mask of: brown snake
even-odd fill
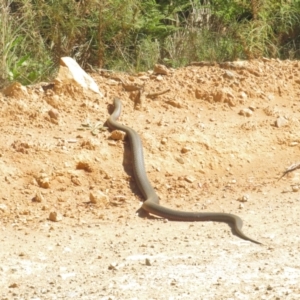
[[[141,208],[154,215],[169,219],[181,221],[213,221],[224,222],[232,224],[234,232],[241,238],[257,244],[262,244],[257,241],[246,236],[242,231],[243,222],[241,218],[235,215],[227,213],[201,212],[185,212],[171,209],[164,207],[159,204],[159,198],[151,184],[146,174],[144,162],[143,149],[141,140],[138,134],[132,129],[117,122],[117,120],[121,113],[122,107],[121,100],[114,98],[114,110],[113,112],[107,121],[107,125],[113,130],[117,129],[125,132],[130,141],[131,148],[133,155],[133,166],[134,176],[137,184],[145,199]]]

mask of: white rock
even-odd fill
[[[279,117],[275,122],[275,126],[279,128],[282,127],[287,126],[288,124],[288,120],[287,120],[283,117]]]
[[[63,84],[65,82],[63,81],[68,81],[72,80],[84,88],[89,89],[93,91],[103,97],[103,95],[100,91],[97,85],[90,75],[87,74],[78,64],[75,60],[70,57],[62,57],[60,63],[60,67],[57,79],[62,81]]]

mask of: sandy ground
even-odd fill
[[[197,64],[177,70],[159,70],[137,74],[116,73],[102,70],[91,74],[103,93],[104,98],[71,85],[41,83],[9,96],[1,94],[0,199],[0,299],[233,299],[300,299],[300,172],[297,168],[278,180],[285,170],[293,164],[299,163],[300,129],[300,62],[262,59],[219,65]],[[124,106],[120,121],[138,132],[143,140],[146,167],[149,178],[161,198],[161,205],[185,211],[226,212],[239,215],[244,221],[243,232],[264,245],[257,245],[237,237],[228,224],[213,222],[178,222],[165,220],[152,216],[142,216],[137,213],[143,199],[135,183],[132,172],[130,147],[127,140],[116,140],[104,123],[112,112],[113,97],[121,98]]]

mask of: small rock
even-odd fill
[[[114,130],[111,134],[109,138],[113,140],[124,140],[125,133],[121,131],[117,130]]]
[[[36,179],[39,186],[46,189],[50,188],[50,180],[47,174],[45,173],[40,173]]]
[[[184,164],[184,160],[180,157],[177,157],[176,159],[179,163]]]
[[[168,75],[170,71],[169,70],[166,66],[160,64],[156,64],[154,67],[154,71],[156,74],[167,75]]]
[[[239,115],[240,115],[244,116],[249,117],[253,115],[253,111],[251,109],[245,108],[241,110],[240,109]]]
[[[236,77],[235,74],[227,70],[225,70],[224,77],[225,78],[232,79]]]
[[[117,269],[118,264],[116,263],[111,263],[108,268],[110,270],[117,270],[118,268]]]
[[[33,201],[38,202],[39,202],[39,203],[44,201],[44,198],[40,191],[37,191],[35,197],[34,195]]]
[[[184,146],[181,150],[181,153],[186,153],[192,150],[190,149],[192,148]]]
[[[71,177],[71,182],[77,186],[80,186],[81,184],[81,182],[79,178],[77,177],[79,176],[74,175],[72,176]]]
[[[101,203],[105,205],[109,202],[109,200],[108,196],[101,191],[94,191],[90,192],[89,198],[91,203],[96,204],[101,204]]]
[[[186,179],[184,180],[190,183],[194,182],[196,179],[192,176],[187,176],[183,179]]]
[[[131,92],[135,91],[139,91],[141,88],[138,84],[126,83],[124,82],[122,85],[125,90]]]
[[[3,204],[0,204],[0,211],[5,212],[9,209],[8,208],[7,205]]]
[[[167,100],[166,103],[174,107],[178,108],[182,108],[183,106],[183,104],[177,100]]]
[[[167,142],[167,138],[162,138],[161,143],[161,144],[165,145]]]
[[[85,171],[90,173],[94,171],[93,170],[92,164],[88,159],[84,158],[79,158],[81,159],[77,162],[76,169],[85,170]]]
[[[275,126],[279,128],[282,127],[287,126],[288,124],[288,120],[287,120],[283,117],[279,117],[275,122]]]
[[[292,191],[294,192],[298,192],[299,191],[299,187],[297,184],[296,186],[292,186]]]
[[[249,199],[249,195],[245,194],[247,195],[244,195],[238,198],[237,200],[241,202],[247,202]]]
[[[17,283],[13,283],[9,285],[9,288],[17,288],[18,286],[18,284]]]
[[[246,93],[242,91],[240,94],[240,97],[244,100],[246,100],[248,97]]]
[[[55,81],[58,82],[62,82],[64,86],[70,83],[73,85],[76,85],[92,91],[103,97],[103,95],[100,91],[98,86],[91,76],[86,73],[79,65],[75,60],[70,57],[62,57],[60,60],[60,66],[59,71],[57,77]]]
[[[239,205],[239,209],[243,209],[244,207],[244,206],[241,202]]]
[[[150,260],[151,259],[147,258],[145,260],[145,265],[150,266],[152,265]]]
[[[63,221],[62,220],[62,215],[58,212],[50,212],[49,216],[49,220],[55,222]]]
[[[57,120],[59,116],[59,114],[57,110],[53,108],[54,109],[50,109],[48,112],[48,115],[52,118]]]

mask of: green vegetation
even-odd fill
[[[261,56],[294,59],[300,59],[300,0],[143,0],[88,0],[2,0],[0,7],[0,87],[10,81],[17,81],[27,84],[51,78],[58,66],[58,59],[62,56],[70,56],[76,59],[83,68],[101,68],[130,71],[135,72],[152,68],[155,63],[161,63],[175,67],[183,66],[193,61],[219,61],[256,58]]]

